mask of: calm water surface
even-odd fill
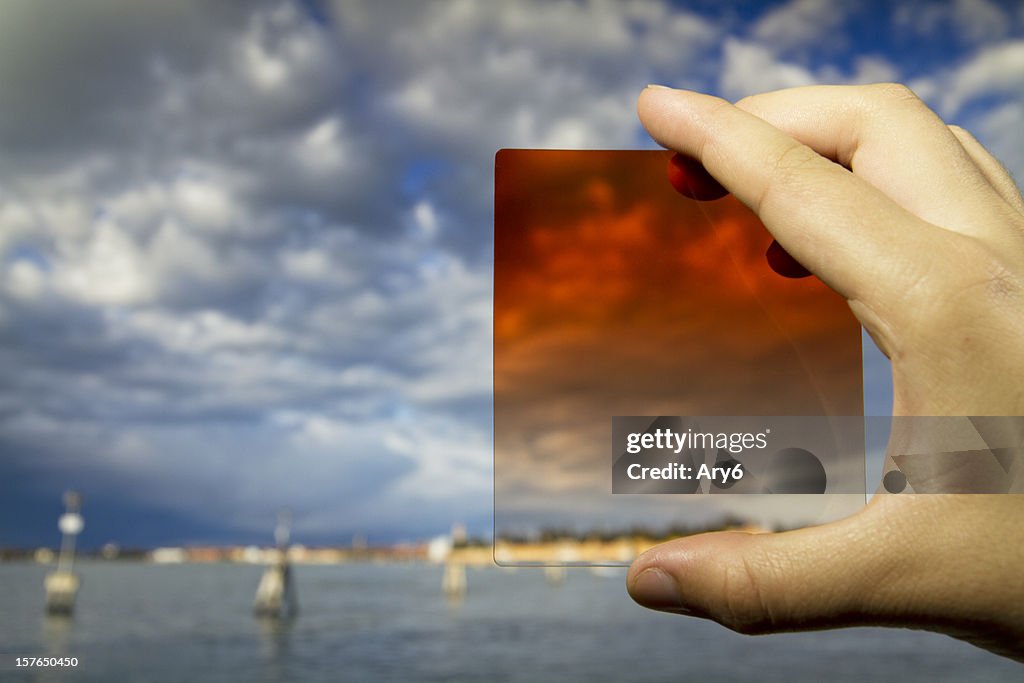
[[[1024,681],[1024,667],[940,635],[895,630],[865,629],[755,637],[739,636],[710,623],[650,612],[635,606],[624,592],[624,571],[601,577],[586,570],[570,570],[564,585],[547,585],[542,570],[469,569],[467,594],[461,602],[451,603],[440,592],[442,568],[428,565],[298,566],[295,570],[301,613],[291,625],[254,620],[249,609],[262,568],[243,565],[153,565],[130,563],[84,563],[78,568],[84,582],[74,620],[44,618],[42,582],[48,567],[15,563],[0,565],[0,681],[582,681],[864,681]],[[14,656],[34,656],[78,656],[76,670],[15,670]]]

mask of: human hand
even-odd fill
[[[693,92],[649,86],[637,103],[641,121],[659,144],[699,160],[714,178],[757,213],[773,236],[791,255],[848,300],[851,309],[893,364],[894,415],[1024,415],[1024,199],[1006,170],[966,131],[946,125],[904,86],[888,85],[798,88],[749,97],[735,104]],[[941,631],[1024,662],[1024,497],[1017,495],[928,495],[875,496],[859,514],[831,524],[778,534],[714,533],[679,539],[650,550],[635,561],[626,580],[631,596],[644,606],[710,618],[744,634],[858,625],[892,625]]]

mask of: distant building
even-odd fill
[[[149,555],[149,560],[154,563],[159,564],[178,564],[183,563],[186,559],[186,553],[184,549],[179,547],[161,547],[153,550]]]

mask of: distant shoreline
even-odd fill
[[[483,540],[444,545],[439,549],[434,541],[375,546],[347,546],[309,547],[301,545],[291,546],[287,552],[288,562],[298,565],[331,565],[355,563],[403,563],[407,562],[450,563],[477,566],[512,564],[595,564],[605,562],[616,564],[627,563],[649,548],[667,539],[707,531],[727,529],[761,532],[766,530],[755,527],[734,524],[670,535],[639,534],[615,536],[552,536],[538,540],[516,539],[500,539],[492,544]],[[79,553],[76,559],[100,562],[139,562],[157,564],[213,564],[218,563],[264,565],[278,560],[280,551],[275,548],[255,546],[226,546],[200,545],[161,547],[149,549],[122,549],[109,545],[98,551]],[[56,552],[49,548],[0,548],[0,563],[29,562],[47,565],[56,563]]]

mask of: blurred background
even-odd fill
[[[1020,671],[1008,663],[942,636],[870,630],[748,639],[708,624],[647,613],[630,605],[620,573],[463,570],[464,600],[443,597],[443,565],[429,563],[431,548],[488,540],[491,527],[491,216],[493,154],[500,147],[652,148],[635,115],[635,96],[650,81],[728,96],[815,83],[906,82],[947,120],[969,129],[1020,178],[1024,162],[1024,6],[1012,0],[873,2],[556,1],[552,2],[179,2],[7,0],[0,4],[0,553],[0,674],[36,679],[229,680],[597,680],[760,679],[897,677],[926,680],[1009,679]],[[252,600],[281,509],[288,509],[292,544],[342,553],[292,571],[301,611],[297,620],[253,620]],[[73,620],[44,618],[43,576],[62,539],[56,525],[68,489],[81,492],[85,527],[77,536],[82,584]],[[82,660],[74,671],[12,669],[13,657],[71,654]],[[868,362],[868,412],[886,412],[885,363]],[[166,565],[204,558],[214,564]]]

